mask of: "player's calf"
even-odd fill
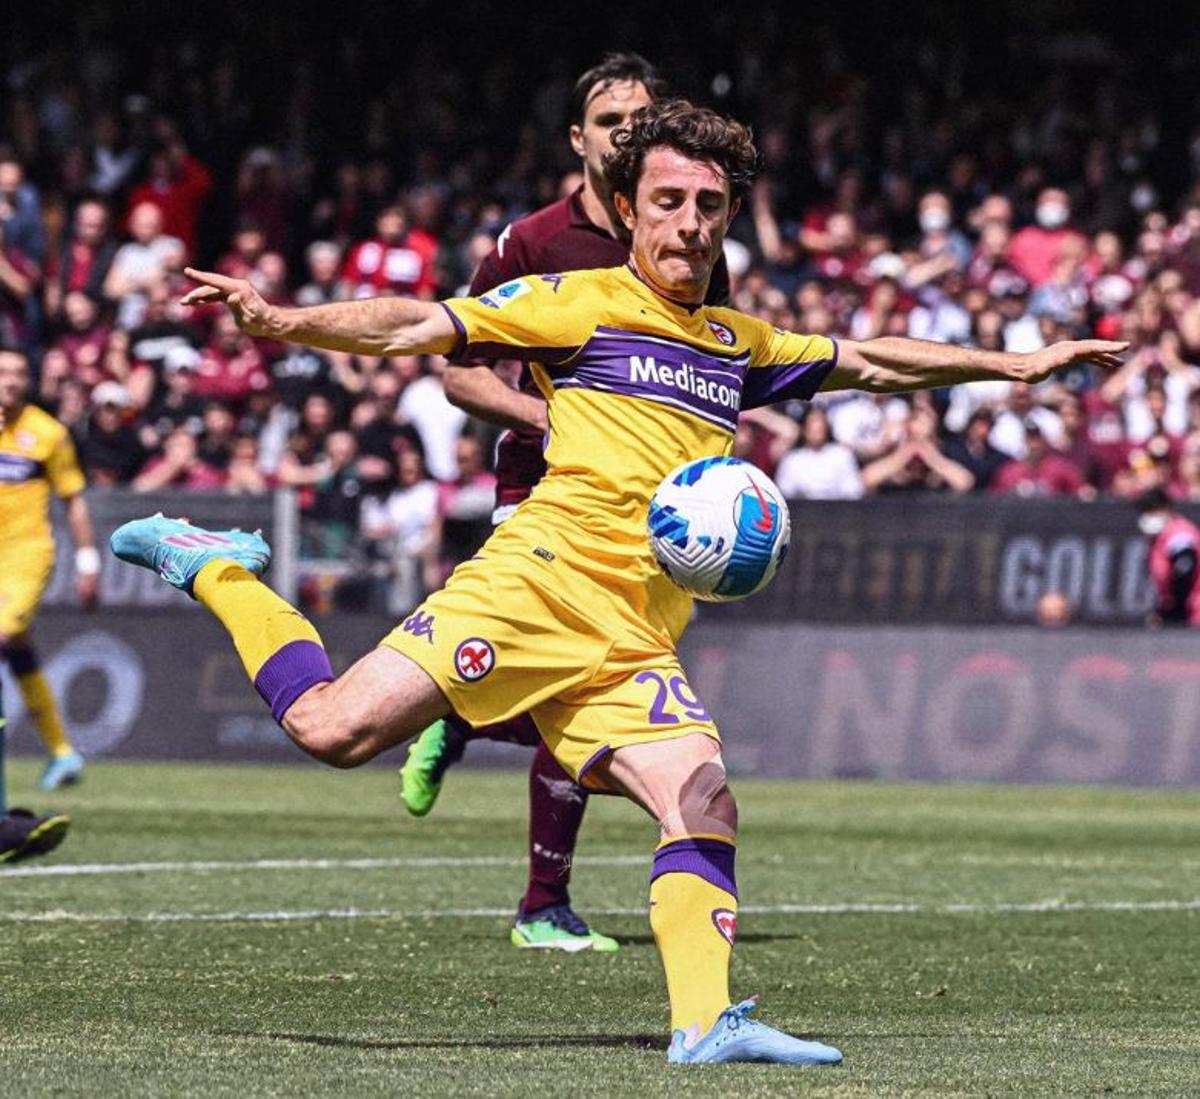
[[[287,734],[306,752],[336,767],[353,767],[414,735],[450,708],[440,691],[419,665],[391,649],[378,648],[336,679],[316,628],[300,613],[258,579],[270,559],[270,548],[260,536],[239,531],[209,531],[160,516],[126,523],[111,536],[113,553],[130,563],[157,571],[167,582],[190,593],[220,620],[231,636],[249,678]]]
[[[434,683],[418,665],[394,650],[382,646],[364,657],[334,681],[316,684],[299,696],[282,716],[282,726],[292,740],[307,753],[334,767],[355,768],[388,748],[399,745],[448,712],[448,703]]]

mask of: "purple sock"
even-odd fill
[[[676,872],[689,873],[699,876],[713,885],[736,897],[737,893],[735,870],[736,847],[730,842],[709,839],[683,838],[663,845],[656,851],[650,877],[651,883],[664,874]]]
[[[285,713],[299,697],[316,684],[332,681],[334,677],[327,653],[319,643],[309,640],[299,640],[288,643],[276,652],[262,665],[254,679],[254,687],[271,708],[274,719],[281,724]]]

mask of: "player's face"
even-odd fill
[[[633,207],[623,195],[615,195],[618,212],[632,235],[632,256],[642,277],[668,296],[689,302],[702,302],[713,269],[721,254],[725,233],[737,206],[731,206],[728,181],[713,163],[692,158],[672,148],[660,147],[647,152]]]
[[[650,94],[641,82],[634,80],[619,80],[595,85],[589,94],[582,125],[572,125],[570,134],[573,150],[584,160],[587,172],[594,186],[605,187],[602,158],[612,151],[611,134],[614,129],[625,125],[635,111],[651,103]]]
[[[0,408],[12,412],[24,401],[29,381],[29,370],[25,358],[21,355],[10,352],[0,352]]]

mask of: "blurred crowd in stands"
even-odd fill
[[[380,294],[443,296],[460,290],[508,222],[579,185],[566,136],[567,64],[523,75],[502,64],[475,74],[427,59],[371,83],[361,76],[365,41],[345,36],[321,56],[280,40],[290,78],[264,99],[252,59],[233,50],[207,57],[185,36],[140,58],[133,45],[98,44],[33,60],[13,48],[0,54],[0,344],[26,349],[35,368],[36,399],[71,428],[92,486],[257,493],[292,485],[300,494],[310,558],[388,561],[408,596],[435,584],[470,548],[491,511],[493,431],[446,402],[438,359],[368,359],[246,339],[222,310],[182,308],[187,262],[249,278],[270,301],[307,304]],[[785,328],[862,339],[894,334],[1018,351],[1089,334],[1131,341],[1127,364],[1113,377],[1073,372],[1035,388],[999,382],[901,398],[839,393],[744,415],[735,448],[770,472],[789,496],[842,499],[897,491],[1127,497],[1159,485],[1180,499],[1200,499],[1200,128],[1170,149],[1148,99],[1095,74],[1106,58],[1044,68],[1040,84],[965,94],[952,43],[914,67],[908,83],[884,87],[825,58],[816,77],[793,64],[772,70],[744,43],[722,70],[682,88],[755,124],[765,168],[726,245],[735,306]],[[500,89],[527,121],[498,137],[470,107]],[[326,107],[340,78],[351,103]]]

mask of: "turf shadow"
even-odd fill
[[[362,1039],[330,1035],[283,1032],[228,1031],[216,1033],[219,1037],[251,1039],[265,1039],[314,1045],[322,1047],[367,1050],[396,1051],[410,1049],[462,1048],[511,1049],[566,1046],[653,1049],[665,1051],[667,1044],[660,1036],[641,1034],[611,1035],[548,1035],[521,1037],[496,1037],[472,1040],[462,1038],[448,1039],[407,1039],[385,1040]]]
[[[740,932],[736,935],[736,943],[740,945],[748,943],[767,943],[800,939],[805,937],[803,931],[774,933]],[[621,934],[618,941],[623,945],[655,945],[653,934]]]

